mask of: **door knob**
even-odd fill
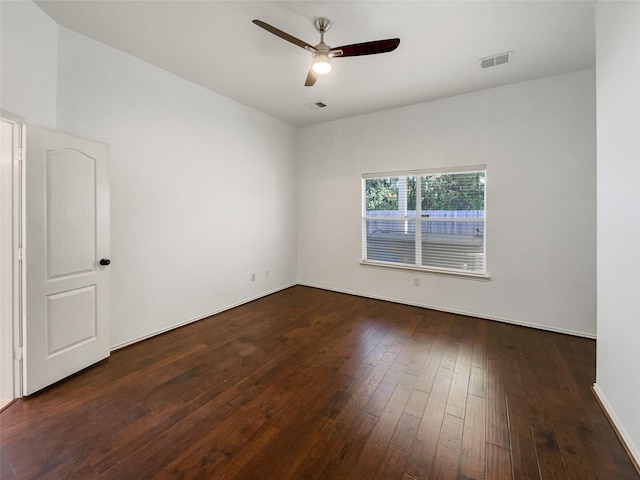
[[[109,265],[111,263],[110,259],[102,258],[99,262],[100,265],[105,266]]]

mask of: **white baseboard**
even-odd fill
[[[617,435],[631,459],[637,471],[640,475],[640,450],[639,446],[635,444],[633,440],[623,426],[609,402],[597,383],[593,384],[593,391],[600,404],[612,425]]]
[[[159,330],[154,331],[148,334],[111,346],[110,351],[112,352],[158,335],[203,319],[222,312],[239,306],[272,294],[286,289],[296,285],[296,283],[291,283],[246,299],[236,303],[229,305],[194,318],[189,319]]]
[[[169,331],[250,302],[297,285],[298,285],[352,295],[414,306],[450,313],[474,317],[511,324],[533,328],[592,339],[597,337],[592,334],[564,329],[549,327],[549,326],[481,314],[426,304],[415,302],[410,302],[387,297],[368,294],[366,293],[330,287],[308,283],[302,283],[298,282],[285,285],[275,289],[227,306],[194,318],[189,319],[139,337],[111,346],[109,350],[114,351]]]
[[[306,283],[297,283],[300,285],[352,295],[397,303],[424,308],[450,313],[474,317],[532,328],[564,334],[592,339],[596,339],[596,335],[588,333],[559,328],[552,327],[544,325],[504,318],[471,312],[446,308],[427,304],[402,300],[381,296],[373,295],[365,293]]]

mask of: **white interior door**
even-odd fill
[[[108,145],[52,131],[27,126],[26,135],[25,179],[26,193],[26,243],[25,254],[26,276],[26,311],[24,328],[24,395],[31,394],[109,356],[109,218]]]

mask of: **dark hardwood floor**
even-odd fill
[[[17,401],[0,414],[1,479],[43,479],[404,479],[640,479],[591,391],[595,373],[595,341],[303,287],[295,287],[113,353],[109,359],[31,397]]]

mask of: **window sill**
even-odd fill
[[[419,273],[441,275],[445,276],[460,277],[479,280],[490,280],[491,277],[485,273],[480,273],[464,271],[458,271],[433,268],[429,268],[395,264],[391,263],[380,262],[361,260],[360,265],[367,267],[379,268],[397,270],[409,271]]]

